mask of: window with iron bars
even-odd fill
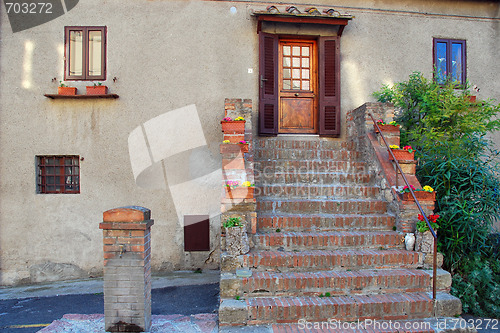
[[[64,156],[54,155],[49,156],[36,156],[37,170],[37,193],[44,194],[62,193],[67,194],[71,194],[80,193],[80,179],[79,156],[75,155]]]

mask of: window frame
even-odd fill
[[[437,83],[438,78],[436,74],[437,65],[436,60],[437,62],[437,43],[446,43],[446,72],[449,73],[451,72],[452,50],[452,44],[461,44],[462,46],[461,55],[463,60],[461,65],[462,75],[462,81],[458,83],[461,86],[465,85],[467,80],[467,61],[466,40],[456,39],[437,38],[433,38],[433,53],[434,79]]]
[[[36,165],[36,194],[79,194],[81,190],[80,155],[36,155],[35,159]],[[49,174],[45,171],[47,167],[62,168],[63,173],[59,173],[54,170],[54,173]],[[63,178],[58,184],[54,180],[54,184],[47,183],[47,177],[51,177],[49,176]],[[54,164],[46,164],[42,161],[47,158],[56,158],[58,163]],[[68,176],[72,177],[71,185],[74,189],[66,189],[66,178]],[[55,190],[47,190],[47,186],[53,186]],[[65,163],[69,158],[72,161],[69,165]],[[74,173],[66,173],[68,167]],[[78,163],[73,164],[74,160]],[[74,172],[76,167],[77,172]]]
[[[65,69],[64,78],[66,80],[93,81],[102,81],[106,80],[107,39],[107,26],[66,26],[64,40],[65,44],[64,65]],[[90,31],[101,31],[102,36],[101,51],[101,65],[102,71],[101,75],[92,76],[88,75],[89,69],[89,55],[88,51],[89,47],[89,42],[88,35]],[[83,39],[82,57],[83,61],[82,66],[82,75],[70,75],[70,63],[69,59],[70,49],[70,31],[82,31]]]

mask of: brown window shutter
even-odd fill
[[[259,83],[260,87],[259,102],[259,133],[262,135],[277,135],[278,119],[278,86],[277,82],[278,72],[278,37],[279,36],[260,32],[259,35]]]
[[[319,101],[319,134],[323,136],[340,136],[340,78],[339,37],[319,37],[319,78],[320,82],[319,91],[320,96]]]

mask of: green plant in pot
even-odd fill
[[[242,223],[242,218],[238,216],[239,217],[231,217],[227,218],[223,225],[225,229],[226,249],[227,253],[234,256],[243,254],[248,253],[250,249],[249,246],[248,235],[247,237],[246,229]]]
[[[103,85],[102,82],[98,82],[96,83],[94,82],[92,86],[86,86],[86,91],[87,95],[106,95],[107,93],[107,86]]]
[[[241,217],[231,217],[225,220],[227,221],[222,225],[226,228],[236,227],[240,227],[242,226],[241,221]]]
[[[77,89],[76,87],[68,87],[63,81],[59,81],[58,92],[59,95],[76,95]]]

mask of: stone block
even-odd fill
[[[460,315],[462,312],[462,305],[460,299],[447,293],[443,293],[439,292],[441,293],[437,293],[435,306],[435,310],[434,317],[452,317]],[[432,297],[432,293],[429,293],[429,296]]]
[[[243,325],[247,323],[248,319],[248,312],[246,302],[241,300],[228,299],[224,299],[221,303],[219,309],[219,321],[222,325],[227,324],[233,325],[238,324]]]
[[[399,161],[399,164],[404,174],[415,175],[416,169],[416,162],[414,161]]]
[[[241,227],[231,227],[225,229],[226,239],[226,251],[231,255],[236,255],[245,254],[250,251],[248,238],[245,225]]]
[[[437,290],[449,290],[451,286],[452,282],[451,274],[448,272],[440,268],[438,268],[436,273],[437,277],[437,284],[436,286]],[[424,270],[424,272],[428,274],[430,276],[431,280],[431,286],[432,284],[433,274],[433,270]]]
[[[220,286],[220,296],[223,297],[233,298],[234,297],[242,294],[242,281],[239,277],[238,279],[235,274],[229,273],[221,273]]]
[[[422,253],[423,267],[430,268],[434,267],[433,266],[433,253]],[[437,255],[437,267],[442,267],[444,258],[442,253],[438,252]]]
[[[243,261],[241,256],[233,256],[226,253],[221,254],[221,271],[224,272],[234,272],[237,268],[241,268],[242,267],[242,263]]]
[[[434,238],[431,232],[429,231],[424,232],[420,232],[416,231],[416,237],[415,250],[419,252],[429,253],[433,253],[434,247]]]

